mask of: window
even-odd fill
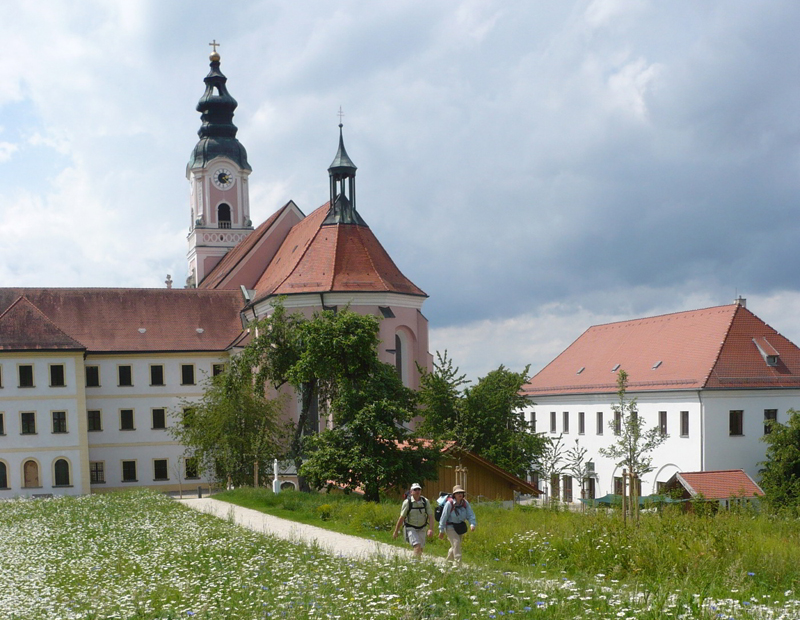
[[[181,385],[195,385],[195,370],[193,364],[181,364]]]
[[[225,368],[225,364],[212,364],[212,376],[215,377],[222,374],[224,372]]]
[[[622,495],[623,493],[623,481],[622,477],[614,477],[614,494],[617,495]]]
[[[777,409],[764,409],[764,436],[770,433],[772,429],[772,422],[777,422]]]
[[[136,469],[136,460],[126,460],[122,462],[122,482],[137,482]]]
[[[578,433],[581,435],[585,434],[585,413],[583,412],[579,412],[578,415]]]
[[[657,481],[656,484],[656,493],[659,495],[664,495],[666,491],[666,482],[661,481]]]
[[[531,416],[530,423],[531,432],[536,433],[536,414],[535,412],[531,412]]]
[[[150,365],[150,386],[161,386],[165,385],[164,380],[164,369],[163,365]]]
[[[587,499],[596,499],[596,484],[594,478],[587,478]]]
[[[52,433],[67,433],[66,411],[52,411]]]
[[[572,477],[568,475],[564,475],[562,479],[563,483],[563,498],[564,502],[573,502],[572,487]]]
[[[49,366],[50,374],[50,387],[66,387],[65,374],[65,368],[63,364],[54,364]]]
[[[126,387],[133,386],[132,373],[132,367],[129,365],[119,365],[118,368],[118,386],[122,387]]]
[[[36,434],[35,412],[23,412],[20,414],[21,420],[21,434]]]
[[[163,480],[168,480],[168,459],[156,459],[153,461],[154,475],[154,480],[158,481]]]
[[[659,411],[659,431],[661,436],[668,436],[667,417],[667,411]]]
[[[569,412],[565,411],[562,416],[563,420],[563,432],[566,434],[570,433],[569,432]]]
[[[681,437],[689,437],[689,411],[681,411],[680,414],[681,425],[680,432]]]
[[[231,229],[231,209],[229,205],[225,203],[221,203],[218,207],[218,228],[225,229]]]
[[[85,370],[86,374],[86,387],[100,387],[100,370],[98,366],[87,366]]]
[[[70,486],[70,479],[69,464],[67,460],[63,459],[57,459],[54,465],[55,486]]]
[[[185,459],[185,479],[194,479],[199,477],[198,472],[198,462],[196,457],[190,457]]]
[[[596,425],[596,435],[603,435],[604,431],[604,427],[603,412],[599,411],[596,415],[597,424]]]
[[[555,434],[556,430],[556,412],[552,411],[554,412],[550,412],[550,432]]]
[[[0,489],[7,489],[8,485],[7,468],[4,462],[0,461]]]
[[[166,417],[164,408],[156,408],[152,410],[152,429],[166,429]]]
[[[620,435],[622,423],[621,418],[621,412],[615,410],[614,415],[614,435]]]
[[[23,488],[40,488],[39,473],[39,467],[37,461],[30,459],[23,463]]]
[[[34,387],[34,380],[33,365],[20,365],[18,368],[19,378],[19,382],[18,384],[20,388],[30,388]]]
[[[550,496],[552,500],[558,500],[560,497],[559,478],[559,474],[552,474],[550,482],[551,492]]]
[[[102,431],[102,427],[101,410],[88,410],[87,413],[87,421],[88,431]]]
[[[90,462],[90,484],[96,484],[105,483],[104,462],[100,461]]]
[[[5,435],[4,418],[4,413],[0,412],[0,435]]]
[[[743,410],[729,410],[729,436],[743,436]]]
[[[188,427],[192,424],[192,420],[194,413],[194,408],[190,407],[185,407],[182,411],[182,423],[184,427]]]
[[[121,409],[120,412],[120,430],[135,430],[134,421],[134,409]]]
[[[395,368],[398,376],[402,382],[403,376],[403,343],[401,339],[399,334],[395,334]]]

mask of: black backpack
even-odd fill
[[[444,508],[445,503],[451,500],[453,496],[449,493],[440,492],[440,498],[443,496],[447,496],[444,502],[438,503],[434,511],[434,516],[436,521],[439,522],[441,518]]]

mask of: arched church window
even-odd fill
[[[23,482],[25,488],[37,488],[41,486],[39,480],[39,471],[38,464],[33,460],[26,460],[23,465]]]
[[[69,462],[64,458],[56,460],[54,466],[55,482],[55,486],[68,486],[70,482]]]
[[[231,209],[229,205],[225,203],[221,203],[218,207],[218,228],[231,228]]]
[[[395,335],[395,366],[398,376],[406,387],[409,385],[408,369],[407,370],[408,358],[408,347],[406,334],[399,330]]]
[[[0,489],[8,488],[8,484],[7,467],[4,462],[0,461]]]

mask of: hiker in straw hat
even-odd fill
[[[466,493],[463,487],[455,484],[452,491],[452,495],[446,499],[439,524],[439,538],[443,539],[446,533],[451,545],[446,559],[459,565],[462,557],[461,548],[461,541],[463,536],[467,531],[469,522],[469,530],[474,532],[476,525],[476,520],[474,512],[465,497]]]

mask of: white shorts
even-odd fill
[[[416,529],[405,525],[405,539],[412,547],[419,546],[424,549],[426,539],[427,525],[420,529]]]

